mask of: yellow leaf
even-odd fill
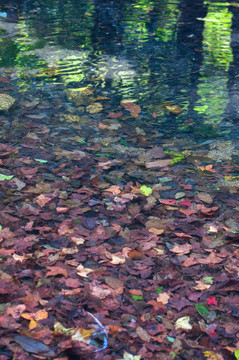
[[[37,327],[37,321],[36,321],[32,319],[29,324],[29,330],[31,330]]]
[[[74,335],[73,334],[77,331],[75,329],[71,328],[65,328],[61,323],[57,322],[55,322],[54,327],[54,332],[68,336]]]
[[[148,231],[157,235],[161,235],[164,231],[164,229],[158,229],[153,227],[148,230]]]
[[[46,319],[48,316],[48,312],[45,310],[41,310],[37,311],[37,312],[34,317],[35,317],[35,320],[39,320]]]
[[[95,331],[95,329],[87,329],[79,328],[81,329],[77,329],[75,333],[72,337],[72,341],[78,341],[83,342],[87,344],[89,344],[90,340],[91,340],[90,337]]]

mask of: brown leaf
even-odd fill
[[[110,112],[107,116],[107,118],[116,119],[117,119],[123,116],[123,112],[121,111],[117,112]]]
[[[42,194],[40,195],[36,198],[36,201],[40,207],[44,207],[45,205],[51,201],[51,198],[46,196]]]
[[[162,159],[164,160],[159,160],[148,162],[145,163],[146,168],[161,168],[169,166],[172,161],[172,159]]]
[[[62,268],[64,267],[56,266],[51,266],[53,267],[48,267],[46,268],[50,271],[47,272],[46,277],[51,276],[63,275],[66,279],[68,277],[68,273],[67,273],[66,269]]]
[[[150,342],[151,338],[151,337],[148,333],[148,332],[143,329],[143,328],[139,326],[136,328],[136,332],[137,334],[140,338],[142,340],[146,342]]]
[[[192,246],[189,244],[188,243],[181,245],[177,245],[173,246],[173,247],[170,251],[175,253],[179,255],[184,255],[188,253],[192,250]]]
[[[176,105],[163,105],[163,107],[170,111],[173,114],[178,115],[176,114],[180,114],[184,111],[183,110],[180,106]]]
[[[197,261],[198,263],[205,264],[216,264],[221,262],[224,260],[221,257],[217,256],[217,254],[213,252],[211,252],[209,256],[205,258],[198,258]]]
[[[197,196],[200,200],[206,203],[211,204],[213,201],[213,199],[210,194],[202,192],[200,193],[198,193]]]
[[[216,206],[209,208],[206,207],[206,206],[199,204],[197,204],[197,209],[200,210],[200,213],[207,216],[211,216],[215,214],[214,213],[218,210],[218,207]]]
[[[67,278],[69,279],[66,279],[65,283],[67,287],[73,288],[77,288],[81,286],[81,282],[77,279],[71,278]]]
[[[105,279],[106,284],[112,288],[112,289],[116,290],[123,286],[123,281],[120,280],[116,278],[108,276],[106,276]]]
[[[136,104],[132,102],[128,101],[121,101],[120,104],[125,110],[129,111],[131,115],[135,118],[137,118],[139,113],[141,112],[141,107]]]

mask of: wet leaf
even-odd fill
[[[147,169],[154,168],[162,168],[166,167],[170,165],[172,160],[170,159],[165,159],[161,160],[159,160],[147,162],[146,161],[145,165]]]
[[[126,100],[123,101],[122,102],[121,100],[120,105],[125,108],[124,109],[130,112],[131,116],[134,116],[132,117],[137,118],[140,112],[141,112],[141,108],[136,104],[133,102]]]
[[[183,111],[183,109],[179,106],[178,105],[162,104],[162,108],[163,107],[168,110],[173,114],[178,115],[176,114],[181,114]]]

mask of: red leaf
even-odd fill
[[[175,199],[159,199],[159,200],[162,204],[169,205],[173,205],[177,202],[176,201]]]
[[[215,297],[208,297],[207,299],[208,305],[216,305],[217,307],[218,304]]]

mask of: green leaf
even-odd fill
[[[164,286],[161,286],[157,288],[156,291],[158,294],[162,293],[163,287]]]
[[[13,175],[9,175],[9,176],[2,174],[0,174],[0,181],[9,180],[10,180],[15,176]]]
[[[205,284],[213,284],[213,277],[206,276],[202,278],[202,282]]]
[[[196,304],[195,307],[199,314],[206,320],[208,320],[210,318],[210,314],[208,310],[202,305],[200,304]]]
[[[41,163],[47,163],[48,161],[47,160],[39,159],[35,158],[34,160]]]
[[[131,297],[134,298],[132,299],[137,301],[140,300],[144,300],[142,296],[135,295],[131,294]]]
[[[167,339],[171,342],[174,342],[175,340],[175,338],[168,336],[167,335]]]
[[[170,167],[171,166],[183,160],[184,158],[184,156],[177,156],[179,157],[175,157],[170,163]]]
[[[234,354],[237,360],[239,360],[239,349],[235,350]]]
[[[148,196],[153,193],[151,192],[153,191],[152,188],[145,186],[147,185],[142,185],[139,190],[140,190],[141,194],[146,195],[144,196]]]
[[[2,226],[0,224],[0,232],[2,230]]]

